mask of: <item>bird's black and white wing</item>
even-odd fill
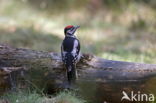
[[[79,61],[80,57],[80,44],[78,39],[75,39],[73,47],[72,54],[74,58],[74,62],[77,63]]]

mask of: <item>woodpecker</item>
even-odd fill
[[[80,26],[77,26],[69,25],[65,27],[64,30],[65,37],[62,43],[61,48],[61,52],[62,60],[65,66],[67,73],[68,82],[70,83],[75,82],[77,76],[76,69],[76,65],[80,58],[80,43],[79,41],[74,34],[76,31]]]

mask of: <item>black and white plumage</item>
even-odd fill
[[[65,33],[65,37],[62,43],[61,50],[62,60],[64,64],[67,71],[67,75],[69,83],[74,82],[77,76],[76,69],[76,65],[79,60],[80,56],[80,43],[79,41],[74,34],[77,29],[78,27],[79,29],[79,26],[75,26],[69,25],[71,26],[67,26],[64,31]]]

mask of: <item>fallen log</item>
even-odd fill
[[[92,80],[98,80],[102,81],[107,80],[132,80],[139,79],[156,75],[156,64],[149,64],[137,63],[118,61],[108,60],[100,58],[97,57],[89,54],[82,54],[82,56],[79,63],[78,63],[77,67],[79,79]],[[29,69],[36,68],[44,68],[48,69],[49,72],[56,73],[61,73],[57,75],[60,76],[63,72],[63,75],[65,71],[62,63],[60,53],[47,52],[31,50],[30,49],[14,48],[13,47],[0,45],[0,66],[3,67],[24,67]],[[2,67],[1,70],[2,72]]]
[[[91,99],[96,101],[101,102],[105,100],[112,102],[120,103],[121,91],[123,90],[127,91],[134,90],[146,90],[152,87],[153,83],[152,83],[155,79],[150,80],[150,77],[156,76],[156,64],[149,64],[137,63],[118,61],[108,60],[97,57],[93,55],[87,54],[82,54],[81,58],[77,66],[78,73],[78,77],[77,84],[81,89],[82,93],[81,93],[86,99],[91,100]],[[3,92],[8,88],[17,87],[18,83],[17,77],[23,78],[27,82],[26,84],[34,84],[42,88],[46,88],[46,92],[49,93],[55,92],[54,91],[59,88],[65,88],[63,84],[67,81],[64,67],[62,63],[60,53],[47,52],[43,51],[38,51],[27,49],[20,48],[16,48],[9,46],[4,45],[0,45],[0,91]],[[148,78],[148,83],[139,81],[141,80],[147,80]],[[21,84],[20,83],[20,87],[26,87],[25,84]],[[150,83],[150,86],[145,86]],[[94,100],[93,97],[97,97]],[[109,96],[111,98],[106,98]],[[90,88],[89,90],[88,92],[88,88]]]

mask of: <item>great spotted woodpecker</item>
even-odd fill
[[[75,81],[77,76],[76,69],[76,65],[79,60],[80,56],[80,43],[79,41],[74,34],[79,27],[80,26],[76,26],[71,25],[67,26],[66,26],[64,30],[65,37],[62,43],[61,48],[61,52],[62,60],[65,66],[67,73],[68,82],[71,83]]]

